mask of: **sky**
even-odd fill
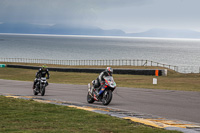
[[[127,33],[131,33],[140,32],[155,28],[170,29],[179,29],[200,31],[200,0],[0,0],[0,23],[5,23],[9,22],[14,23],[28,23],[42,25],[51,25],[60,24],[68,26],[74,26],[87,27],[92,26],[101,28],[105,30],[112,29],[120,29]]]

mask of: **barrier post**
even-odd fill
[[[158,77],[159,75],[159,70],[155,70],[155,76]],[[153,78],[153,84],[157,84],[157,78]]]
[[[159,70],[155,70],[155,76],[159,76]]]

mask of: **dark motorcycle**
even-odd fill
[[[42,79],[38,79],[38,81],[36,85],[35,84],[35,89],[33,89],[33,91],[34,95],[38,95],[38,93],[41,93],[41,96],[44,96],[45,92],[45,88],[47,83],[47,81],[45,77],[40,78]]]
[[[100,89],[98,89],[99,91],[98,90],[97,92],[97,88],[92,89],[95,85],[94,86],[95,82],[93,81],[91,85],[89,82],[88,86],[88,90],[87,101],[89,103],[94,103],[92,102],[97,101],[102,102],[103,105],[107,105],[111,102],[112,98],[112,93],[115,89],[116,88],[116,84],[112,76],[108,76],[104,78],[105,81],[103,85],[102,84]],[[99,94],[98,99],[97,97],[97,93]]]

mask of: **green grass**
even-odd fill
[[[67,107],[50,104],[39,103],[32,100],[27,100],[8,98],[3,97],[5,96],[0,96],[0,132],[66,132],[88,132],[109,133],[114,132],[149,133],[174,133],[178,131],[169,131],[161,129],[149,127],[138,123],[134,123],[128,120],[125,120],[105,115]],[[170,71],[170,75],[166,77],[158,77],[158,85],[152,85],[152,81],[155,76],[147,76],[125,75],[114,75],[115,80],[118,86],[127,87],[133,87],[165,89],[178,89],[173,87],[173,85],[180,86],[178,90],[185,90],[183,83],[188,84],[181,80],[185,78],[197,83],[195,84],[191,84],[189,91],[190,90],[200,91],[198,89],[191,89],[191,85],[193,87],[195,85],[199,88],[198,82],[199,78],[199,75],[183,75]],[[98,74],[86,73],[78,73],[56,72],[50,72],[51,76],[49,80],[50,83],[77,84],[82,84],[86,85],[98,76]],[[13,68],[0,68],[0,79],[16,80],[27,81],[33,81],[35,77],[36,70],[23,69]],[[67,66],[47,65],[50,67],[81,67],[83,66]],[[148,69],[153,67],[131,67],[129,66],[124,68]],[[41,64],[33,64],[36,66],[41,66]],[[115,68],[122,68],[124,67],[112,67]],[[97,68],[106,68],[104,66]],[[170,85],[166,82],[172,82]],[[85,66],[83,67],[88,68],[90,66]],[[34,65],[32,64],[25,64],[28,65]]]
[[[125,75],[113,74],[113,76],[118,87],[131,87],[140,88],[161,89],[173,90],[194,91],[200,91],[200,74],[181,74],[171,70],[168,70],[168,76],[161,76],[157,77],[153,76],[135,75]],[[89,73],[83,73],[61,72],[56,72],[50,71],[51,76],[49,80],[50,83],[74,84],[77,84],[86,85],[94,79],[96,79],[99,74]],[[35,72],[36,74],[37,70],[24,69],[14,68],[0,68],[0,79],[18,80],[27,81],[33,81],[35,77]],[[128,66],[124,68],[130,68],[135,69],[133,68],[142,69],[149,69],[153,67],[134,67]],[[157,85],[153,85],[153,78],[157,78],[158,83]],[[83,67],[81,66],[61,66],[64,67]],[[49,67],[54,67],[58,65],[56,65],[49,65]],[[98,66],[98,68],[105,68],[105,66],[101,67]],[[123,68],[121,67],[113,67],[114,69],[117,68]],[[37,66],[41,66],[42,65],[36,64]],[[83,66],[85,67],[89,67],[89,66]],[[91,66],[90,67],[94,67],[95,66]]]
[[[73,108],[51,104],[38,103],[32,100],[25,100],[21,99],[7,98],[3,96],[0,96],[0,133],[15,132],[23,132],[30,133],[35,132],[33,133],[45,132],[49,133],[56,132],[67,132],[72,133],[70,132],[96,133],[94,132],[101,133],[116,133],[114,132],[128,133],[179,133],[176,131],[169,131],[161,129],[145,126],[141,124],[131,122],[131,121],[96,113],[90,112],[84,110],[80,110]]]

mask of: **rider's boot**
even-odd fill
[[[99,97],[98,93],[98,92],[99,91],[95,90],[93,92],[94,99],[98,101],[98,95]]]
[[[35,89],[37,81],[38,80],[34,80],[33,84],[33,88],[31,89]]]
[[[94,89],[93,85],[90,90],[90,93],[93,94],[94,90]]]
[[[47,81],[45,87],[48,86],[48,82]]]
[[[96,98],[98,99],[99,95],[99,91],[100,87],[98,88],[96,88],[95,91]]]
[[[35,85],[34,83],[32,89],[35,89]]]

